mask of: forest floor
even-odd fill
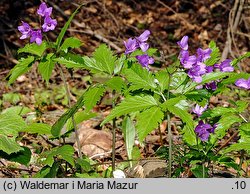
[[[176,42],[181,39],[184,35],[188,35],[190,48],[194,53],[197,48],[207,48],[210,41],[214,39],[223,54],[224,58],[234,58],[241,55],[250,50],[250,2],[246,0],[241,11],[233,11],[237,1],[209,0],[205,1],[171,0],[166,1],[160,0],[151,1],[123,0],[119,1],[111,0],[96,0],[82,1],[78,0],[72,1],[52,0],[47,3],[53,7],[53,17],[57,19],[58,25],[55,31],[47,33],[49,39],[55,40],[64,24],[80,3],[86,3],[76,16],[67,32],[67,36],[74,36],[80,39],[83,43],[80,49],[76,49],[76,53],[90,56],[93,51],[102,43],[108,44],[117,55],[125,51],[123,41],[140,34],[147,28],[152,32],[149,41],[151,46],[161,51],[166,62],[154,68],[163,68],[172,64],[180,52]],[[5,79],[11,69],[17,62],[18,58],[17,49],[23,47],[28,40],[19,40],[20,34],[17,28],[23,21],[27,21],[34,27],[39,26],[39,19],[35,13],[40,3],[38,0],[1,0],[0,5],[0,100],[0,111],[15,105],[25,106],[40,114],[39,120],[52,124],[64,111],[67,106],[67,99],[58,70],[54,70],[47,86],[37,71],[37,64],[33,65],[31,71],[19,77],[14,84],[8,85]],[[90,83],[90,77],[87,71],[79,70],[69,73],[65,68],[65,74],[75,102]],[[145,145],[141,150],[142,158],[155,157],[155,151],[162,145],[167,144],[166,121],[161,126],[161,136],[157,130],[151,133],[145,140]],[[110,94],[106,94],[100,103],[93,110],[97,112],[102,116],[83,124],[95,129],[100,129],[99,123],[111,111]],[[121,132],[117,132],[117,151],[116,157],[117,161],[122,161],[127,159]],[[234,94],[224,96],[217,96],[211,99],[211,106],[228,106],[228,100],[236,98]],[[42,139],[36,139],[36,136],[27,136],[27,144],[36,144],[47,146],[48,142]],[[179,118],[172,118],[175,145],[178,145],[178,126]],[[20,170],[2,171],[0,177],[18,177],[20,172]],[[241,71],[250,73],[250,58],[239,63]],[[234,133],[233,128],[221,144],[225,143]],[[188,177],[192,176],[188,170],[182,177]],[[110,162],[110,157],[100,161]],[[237,141],[236,136],[231,142]],[[231,45],[226,44],[230,40]],[[34,172],[39,169],[33,168]]]

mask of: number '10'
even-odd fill
[[[236,189],[245,189],[246,187],[246,182],[244,181],[237,181],[235,182],[236,186]]]

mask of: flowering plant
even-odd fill
[[[62,128],[68,120],[72,122],[76,137],[79,160],[73,158],[74,150],[71,145],[65,145],[54,148],[45,154],[47,159],[43,162],[44,167],[38,175],[43,178],[52,174],[56,177],[58,170],[59,158],[70,164],[74,172],[91,171],[84,164],[77,129],[77,122],[73,116],[80,110],[86,118],[90,118],[89,114],[105,93],[111,91],[113,107],[110,114],[103,120],[101,127],[112,121],[113,145],[112,168],[115,172],[115,134],[118,126],[122,127],[128,158],[130,160],[136,159],[133,153],[139,149],[134,143],[136,138],[142,143],[147,135],[160,126],[163,120],[167,120],[168,146],[168,177],[176,175],[177,169],[172,170],[174,158],[171,125],[171,117],[178,117],[182,121],[180,133],[182,134],[182,143],[189,148],[183,154],[180,164],[190,166],[195,176],[200,177],[206,177],[212,161],[232,166],[232,162],[225,162],[225,154],[231,150],[244,150],[249,153],[249,132],[249,123],[242,115],[249,103],[242,101],[234,102],[229,108],[219,107],[213,108],[209,103],[211,97],[224,91],[232,84],[246,91],[250,89],[250,74],[234,72],[237,64],[240,60],[250,56],[250,52],[232,61],[228,59],[220,62],[220,52],[215,42],[211,41],[207,49],[198,48],[195,55],[189,53],[188,36],[184,36],[177,44],[180,48],[180,53],[176,62],[166,68],[154,72],[151,67],[156,62],[157,49],[151,48],[148,42],[151,32],[147,29],[139,36],[130,38],[124,42],[125,52],[119,56],[115,55],[106,45],[100,45],[90,57],[75,54],[72,50],[81,46],[81,41],[75,37],[63,39],[67,28],[81,6],[73,13],[62,29],[55,42],[49,42],[42,39],[42,33],[54,30],[57,25],[56,19],[51,19],[52,9],[43,2],[37,11],[44,21],[41,29],[33,30],[28,23],[22,22],[18,29],[21,33],[20,39],[30,38],[31,44],[27,44],[24,48],[20,48],[17,52],[26,54],[26,58],[21,58],[18,63],[11,71],[8,77],[9,83],[13,83],[17,77],[29,71],[33,63],[38,61],[38,70],[47,83],[50,78],[54,67],[58,67],[64,80],[68,98],[69,108],[58,120],[54,125],[49,127],[49,134],[54,138],[60,139],[72,131],[63,132]],[[61,68],[85,69],[89,71],[91,75],[102,73],[107,79],[92,84],[79,98],[76,104],[71,105],[70,93]],[[218,143],[226,135],[227,131],[232,125],[237,125],[240,135],[240,141],[227,149],[222,153],[216,150]],[[43,132],[29,125],[29,129],[43,135]],[[83,171],[77,171],[76,165],[80,166]]]

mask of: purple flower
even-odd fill
[[[210,55],[212,52],[213,51],[209,48],[202,50],[204,49],[198,48],[197,51],[197,56],[198,54],[197,61],[203,62],[210,58],[211,56]]]
[[[207,105],[206,105],[203,107],[202,107],[197,104],[196,105],[192,110],[193,113],[197,114],[198,117],[200,117],[207,108]]]
[[[219,67],[220,71],[223,72],[233,72],[234,71],[234,67],[232,66],[231,66],[230,62],[231,64],[231,60],[229,59],[227,59],[222,62],[221,63]]]
[[[43,31],[46,32],[51,31],[49,30],[54,30],[57,24],[57,23],[56,19],[53,19],[48,16],[46,16],[44,20],[44,24],[42,26]]]
[[[210,73],[213,72],[214,68],[213,66],[206,66],[206,73]]]
[[[189,52],[184,50],[182,51],[181,51],[180,55],[179,59],[180,57],[180,61],[184,68],[189,69],[193,67],[193,66],[196,62],[196,57],[195,55],[189,56]]]
[[[37,14],[41,15],[43,17],[47,17],[51,15],[52,11],[52,7],[47,7],[46,3],[43,2],[39,7],[38,11],[37,9]]]
[[[248,80],[242,78],[240,79],[238,79],[235,83],[236,86],[249,90],[250,88],[250,78],[246,79]]]
[[[188,49],[188,36],[184,36],[181,40],[176,43],[180,46],[180,47],[182,50],[187,51]]]
[[[153,64],[154,63],[154,59],[146,54],[142,54],[144,55],[140,55],[136,56],[136,58],[140,64],[144,67],[148,68],[149,63],[150,64]]]
[[[29,37],[30,37],[32,29],[31,28],[29,24],[25,22],[22,21],[22,25],[20,26],[18,26],[18,30],[22,33],[22,37],[21,35],[20,39],[25,39]]]
[[[149,30],[145,30],[140,36],[135,38],[137,42],[138,45],[136,46],[140,47],[143,52],[147,51],[149,47],[149,44],[145,42],[148,40],[150,33],[150,31]]]
[[[133,52],[138,48],[137,43],[137,41],[135,39],[129,38],[127,42],[125,41],[124,40],[124,44],[126,48],[125,53],[126,55]]]
[[[209,124],[204,123],[203,121],[199,121],[199,122],[195,129],[195,132],[197,135],[201,140],[202,141],[207,141],[211,132],[212,133],[214,132],[214,128]]]
[[[217,89],[217,85],[216,81],[213,81],[205,84],[206,89],[209,89],[215,91]]]
[[[195,83],[200,83],[202,81],[202,77],[201,76],[206,73],[206,65],[204,63],[198,62],[197,64],[190,69],[189,68],[188,75],[189,77],[193,79],[193,81],[197,82]]]
[[[40,45],[42,42],[42,35],[41,30],[36,30],[38,31],[33,30],[31,33],[31,35],[30,42],[33,43],[31,42],[36,42],[36,44]]]

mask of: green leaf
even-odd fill
[[[19,163],[27,166],[29,164],[31,157],[31,152],[29,148],[27,147],[23,147],[22,146],[23,150],[21,150],[16,153],[12,153],[9,155],[5,153],[1,153],[0,151],[0,157],[4,158],[10,161],[17,162]]]
[[[149,56],[153,56],[158,50],[159,49],[153,48],[149,48],[146,52]]]
[[[119,74],[121,72],[122,68],[124,65],[124,63],[126,59],[126,55],[123,53],[120,57],[119,59],[118,57],[118,61],[117,59],[114,71],[114,74]]]
[[[195,145],[196,141],[196,136],[194,132],[194,122],[191,114],[190,114],[185,110],[183,110],[176,106],[168,106],[167,109],[176,116],[180,117],[183,122],[186,123],[186,126],[183,131],[184,135],[183,135],[185,140],[191,145]]]
[[[161,123],[164,116],[163,112],[161,110],[159,107],[152,107],[142,112],[137,115],[137,123],[136,127],[138,132],[139,141],[142,142],[147,135],[157,128],[160,123]]]
[[[74,119],[76,123],[77,124],[81,123],[81,122],[92,118],[96,116],[96,113],[89,112],[83,111],[79,112],[78,112],[74,114]],[[69,119],[66,124],[67,131],[69,131],[74,128],[72,121],[72,119]]]
[[[236,108],[239,113],[241,113],[245,111],[245,109],[246,111],[249,104],[249,102],[243,101],[238,100],[238,101],[235,102],[237,106],[237,108]]]
[[[92,170],[91,163],[90,165],[90,161],[87,157],[85,158],[77,158],[76,160],[77,164],[79,164],[84,171],[88,172]]]
[[[51,126],[47,124],[43,123],[33,123],[29,125],[25,128],[19,131],[31,133],[36,133],[40,135],[50,135],[51,133]]]
[[[215,143],[217,139],[221,139],[222,138],[226,135],[226,131],[230,128],[232,124],[239,122],[243,121],[242,120],[240,117],[231,113],[226,113],[228,114],[224,114],[218,122],[218,125],[215,130],[215,134],[211,134],[210,139],[211,143],[213,144]]]
[[[51,130],[52,135],[55,137],[61,136],[60,135],[61,131],[63,127],[69,118],[71,118],[73,114],[74,115],[84,104],[83,98],[84,94],[84,92],[80,97],[75,105],[64,113],[55,123],[52,127]]]
[[[224,85],[227,84],[234,84],[236,80],[241,79],[239,78],[248,79],[250,76],[250,74],[248,73],[243,72],[239,73],[233,73],[233,72],[228,76],[230,77],[224,79],[224,81],[223,79],[221,83]]]
[[[250,123],[245,123],[241,125],[239,129],[240,129],[239,132],[239,133],[241,137],[241,142],[250,142]]]
[[[213,73],[204,74],[206,75],[202,76],[202,81],[201,83],[191,82],[189,86],[185,88],[183,92],[186,93],[194,89],[195,89],[196,86],[205,84],[206,83],[217,80],[221,79],[227,76],[230,76],[231,72],[211,72]]]
[[[186,124],[183,128],[182,132],[183,134],[183,140],[190,145],[193,146],[197,144],[196,134],[194,132],[194,128],[192,129],[188,127],[187,126]]]
[[[54,61],[59,62],[57,63],[65,65],[68,68],[86,68],[86,67],[83,57],[82,57],[79,55],[68,53],[65,55],[54,59]]]
[[[9,93],[2,94],[4,95],[2,96],[3,102],[8,102],[12,104],[17,104],[21,99],[21,95],[19,93],[15,93],[11,92]]]
[[[97,85],[97,86],[90,88],[85,92],[84,97],[84,104],[87,111],[91,110],[101,98],[103,95],[105,91],[105,88],[101,86]]]
[[[102,71],[107,73],[111,75],[112,75],[114,71],[115,65],[117,59],[116,56],[114,56],[112,51],[104,44],[101,44],[95,51],[93,55],[93,57],[95,60],[95,66],[99,68],[96,69],[101,69]]]
[[[185,94],[185,96],[189,99],[194,101],[198,101],[200,102],[204,100],[204,99],[208,99],[206,100],[210,99],[211,95],[206,89],[200,89],[198,90],[193,90]]]
[[[140,89],[145,90],[155,90],[157,87],[156,83],[154,81],[154,77],[152,73],[146,69],[141,67],[140,65],[133,65],[132,67],[125,70],[124,72],[127,79],[132,84],[130,88],[128,89],[132,90],[136,90]]]
[[[133,97],[129,97],[122,101],[119,105],[114,108],[111,112],[105,119],[102,123],[101,125],[102,125],[116,117],[120,117],[119,116],[128,114],[133,112],[140,111],[144,110],[153,106],[157,106],[158,104],[156,100],[151,96],[131,96]]]
[[[172,98],[171,98],[166,101],[162,104],[160,105],[163,111],[166,111],[168,107],[173,106],[177,104],[181,101],[186,99],[186,97],[184,96],[180,96]]]
[[[239,142],[241,143],[236,143],[231,145],[231,146],[227,148],[222,150],[221,152],[224,153],[228,153],[234,151],[239,151],[244,150],[248,152],[250,152],[250,142]]]
[[[23,120],[21,116],[17,115],[19,113],[6,113],[4,114],[0,114],[0,134],[2,135],[14,137],[14,138],[18,136],[18,132],[22,130],[22,129],[26,127],[26,123]]]
[[[39,63],[38,68],[39,73],[40,73],[45,81],[48,82],[53,70],[55,65],[55,61],[52,59],[54,58],[50,58],[54,55],[52,54],[53,53],[49,54],[45,57],[47,58],[43,60]]]
[[[250,52],[246,52],[245,54],[235,59],[231,62],[232,67],[233,66],[237,65],[240,61],[246,58],[249,58],[250,56]]]
[[[20,59],[18,64],[12,69],[11,70],[7,77],[8,81],[9,84],[13,83],[19,76],[25,73],[29,70],[32,63],[33,63],[35,58],[32,56],[27,56],[29,57]]]
[[[126,89],[126,86],[124,80],[120,77],[114,77],[110,79],[105,83],[109,88],[112,88],[110,89],[114,90],[118,92],[121,92],[125,87]]]
[[[168,89],[169,83],[169,76],[170,76],[168,72],[164,71],[158,71],[155,75],[155,79],[156,79],[158,80],[161,91],[162,92],[167,89]]]
[[[41,170],[34,175],[33,178],[45,178],[49,173],[51,169],[49,166],[44,166]]]
[[[235,108],[218,107],[215,107],[215,108],[211,110],[211,117],[214,117],[221,116],[228,113],[232,113],[232,114],[237,112]]]
[[[10,154],[18,152],[18,151],[22,150],[22,147],[16,142],[14,138],[11,138],[4,135],[0,134],[0,150],[4,151],[5,153]]]
[[[43,41],[41,45],[39,45],[35,43],[30,44],[26,44],[26,46],[22,48],[18,49],[18,54],[23,53],[23,52],[39,56],[40,57],[42,56],[44,52],[47,48],[47,42],[45,41]]]
[[[125,142],[127,154],[128,156],[128,160],[131,160],[132,158],[132,153],[135,140],[135,128],[133,122],[134,121],[131,121],[130,117],[126,117],[123,121],[122,125],[122,129],[123,135]]]
[[[4,110],[3,110],[1,114],[16,114],[22,116],[28,113],[32,112],[32,110],[27,107],[18,106],[15,106],[8,108]]]
[[[52,150],[44,153],[45,157],[46,155],[46,160],[43,162],[44,164],[50,166],[51,168],[54,162],[54,158],[55,156],[66,161],[72,165],[74,167],[75,165],[73,156],[74,154],[74,148],[70,145],[63,145],[65,146],[53,148]]]
[[[203,177],[203,169],[202,165],[195,165],[195,166],[191,168],[191,170],[195,177],[198,178],[208,178],[208,169],[209,168],[205,167],[205,176]]]
[[[66,53],[68,52],[68,48],[79,48],[81,46],[81,42],[78,38],[74,37],[69,37],[68,39],[67,37],[60,48],[60,50],[62,50]]]
[[[57,51],[58,51],[61,45],[62,40],[70,24],[74,17],[82,6],[83,6],[83,4],[79,6],[78,7],[72,14],[68,20],[65,24],[60,33],[56,41],[56,45]]]
[[[187,78],[187,74],[184,72],[176,72],[172,75],[171,76],[170,89],[176,89],[182,85],[186,79]]]
[[[212,52],[210,56],[211,56],[207,61],[206,59],[205,63],[207,66],[211,66],[217,63],[220,59],[220,51],[218,47],[217,47],[215,42],[213,41],[212,40],[209,44],[209,48],[213,51]]]

